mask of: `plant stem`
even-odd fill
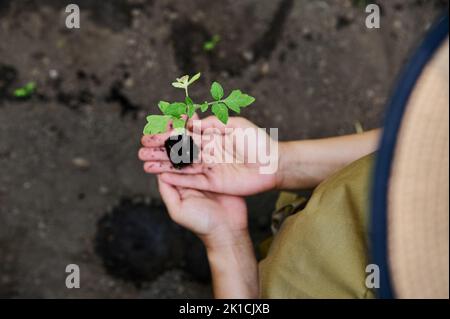
[[[190,119],[188,114],[185,115],[187,116],[184,127],[185,133],[187,129],[187,125],[189,120]],[[188,84],[185,88],[186,99],[187,98],[189,97]]]
[[[208,106],[218,103],[223,103],[226,101],[224,100],[220,100],[218,101],[210,102],[206,103],[208,104]]]

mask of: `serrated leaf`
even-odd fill
[[[239,90],[235,90],[223,101],[229,108],[238,113],[240,113],[240,108],[246,107],[250,105],[255,102],[255,98],[249,95],[243,93]]]
[[[160,101],[158,105],[159,108],[164,115],[166,111],[166,110],[170,105],[170,103],[165,101]]]
[[[187,114],[189,118],[193,117],[196,111],[196,107],[193,103],[192,105],[188,105],[187,110]]]
[[[151,133],[152,129],[152,124],[148,123],[147,123],[144,128],[143,133],[145,135],[149,135],[153,133]]]
[[[174,83],[173,81],[172,86],[176,88],[185,89],[185,85],[181,83],[175,82]]]
[[[180,119],[174,118],[172,124],[173,124],[173,128],[176,129],[183,129],[185,127],[186,121],[182,119]]]
[[[197,81],[199,78],[200,80],[201,74],[202,73],[198,73],[196,74],[189,80],[188,84],[190,85]]]
[[[169,105],[166,109],[164,113],[166,115],[168,115],[176,118],[180,118],[181,115],[186,114],[186,110],[187,108],[186,104],[177,102]]]
[[[222,99],[224,95],[224,91],[222,86],[217,82],[214,82],[211,87],[211,94],[213,98],[217,101],[221,100]]]
[[[193,100],[189,97],[186,97],[185,101],[186,105],[189,105],[187,106],[192,105],[194,104]]]
[[[144,129],[143,133],[146,135],[150,135],[163,133],[167,131],[167,129],[168,123],[171,118],[170,116],[152,115],[147,117],[148,122]]]
[[[193,116],[195,114],[196,108],[195,109],[194,103],[190,97],[186,97],[186,101],[187,109],[187,115],[189,118]]]
[[[221,103],[217,103],[212,106],[212,111],[213,113],[222,123],[227,124],[228,122],[229,115],[227,106],[225,104]]]
[[[209,106],[208,102],[206,102],[200,106],[200,108],[203,113],[207,111],[209,107]]]
[[[240,104],[238,99],[239,99],[238,95],[240,95],[240,91],[233,91],[228,98],[224,100],[224,102],[227,106],[229,108],[235,112],[239,114],[240,112]]]

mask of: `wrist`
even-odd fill
[[[258,266],[253,246],[248,231],[243,232],[235,233],[231,241],[223,242],[207,242],[207,256],[211,270],[213,281],[214,294],[216,298],[231,298],[235,299],[252,298],[259,298],[258,271]]]
[[[223,251],[229,250],[235,247],[245,246],[251,244],[251,241],[248,229],[246,227],[245,229],[233,230],[222,229],[207,235],[201,235],[200,238],[205,246],[207,251],[211,253],[218,251],[222,252]]]
[[[279,190],[285,189],[285,183],[286,177],[285,179],[286,173],[285,175],[286,169],[286,162],[288,157],[287,153],[289,149],[288,150],[287,143],[289,142],[279,142],[278,147],[278,168],[275,175],[275,182],[274,189]]]

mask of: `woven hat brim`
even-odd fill
[[[396,297],[403,298],[449,298],[449,61],[449,44],[448,38],[425,68],[416,85],[407,105],[398,137],[393,162],[388,193],[388,259],[390,266],[391,278]]]

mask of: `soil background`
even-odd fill
[[[315,138],[353,133],[357,122],[366,130],[381,126],[384,107],[396,77],[409,54],[435,19],[448,5],[448,1],[390,0],[375,1],[382,7],[381,29],[368,30],[365,25],[364,1],[338,0],[319,1],[297,0],[224,0],[220,1],[142,0],[77,1],[49,0],[0,0],[0,298],[190,298],[211,297],[204,254],[197,241],[164,218],[154,177],[144,174],[137,153],[146,115],[157,110],[158,100],[174,100],[182,96],[169,85],[174,78],[187,73],[202,72],[204,76],[193,90],[194,98],[203,99],[207,84],[214,80],[220,81],[226,89],[239,88],[256,97],[257,103],[242,114],[264,128],[278,127],[281,140]],[[257,243],[270,234],[269,219],[277,194],[269,193],[248,199],[253,240]],[[76,2],[81,8],[81,28],[69,30],[65,26],[65,6]],[[79,264],[81,271],[81,289],[67,289],[65,285],[67,264]],[[37,92],[28,99],[13,98],[12,91],[30,81],[37,82]],[[204,52],[202,44],[216,34],[222,39],[213,52]],[[116,238],[126,253],[114,255],[107,243],[114,246]]]

